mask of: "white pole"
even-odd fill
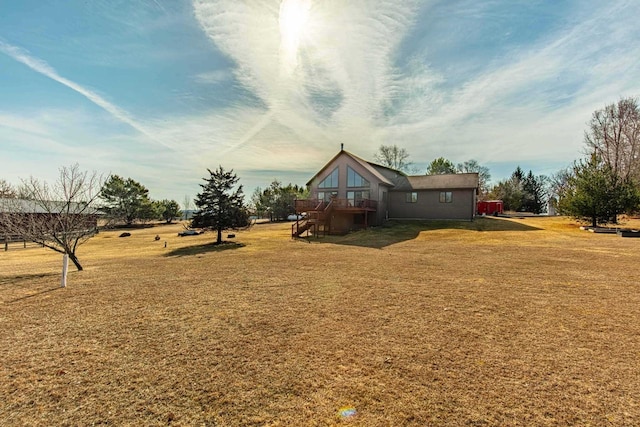
[[[61,287],[66,287],[67,278],[68,264],[68,254],[64,254],[63,257],[62,277],[61,283]]]

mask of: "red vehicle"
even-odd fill
[[[477,201],[477,215],[497,215],[503,213],[503,200],[490,200],[488,201]]]

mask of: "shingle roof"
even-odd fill
[[[335,156],[319,171],[307,182],[307,186],[330,165],[339,156],[343,154],[348,156],[368,171],[382,183],[390,186],[392,191],[430,190],[433,189],[474,189],[478,187],[479,183],[478,173],[440,174],[442,175],[422,175],[408,176],[404,173],[384,166],[369,162],[349,152],[342,150]]]
[[[398,183],[394,189],[399,191],[416,190],[447,189],[473,189],[478,187],[479,179],[477,173],[461,173],[457,174],[424,175],[412,176],[407,176],[405,182]]]
[[[386,173],[382,173],[382,169],[389,169],[382,166],[373,164],[365,160],[360,158],[349,152],[342,150],[328,162],[308,181],[306,185],[310,185],[312,181],[326,169],[336,159],[341,155],[346,155],[358,163],[369,172],[374,176],[381,182],[392,187],[394,184],[391,180],[386,177]],[[402,172],[394,171],[400,173]]]
[[[61,202],[51,201],[42,203],[31,200],[19,199],[0,199],[0,212],[11,213],[34,213],[38,214],[49,213],[57,213],[66,211],[67,202]],[[72,202],[69,207],[69,212],[75,214],[98,215],[99,211],[93,207],[87,207],[83,204]]]

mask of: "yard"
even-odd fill
[[[471,223],[442,222],[410,223],[311,240],[290,240],[290,224],[260,224],[235,234],[234,243],[213,247],[214,233],[178,238],[181,224],[134,230],[131,237],[119,238],[120,231],[102,232],[77,251],[86,271],[69,273],[67,289],[59,288],[61,255],[38,247],[0,252],[0,425],[188,425],[229,426],[248,425],[459,426],[560,425],[627,426],[640,424],[640,240],[580,231],[574,223],[563,218],[481,219]]]

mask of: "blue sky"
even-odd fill
[[[442,155],[455,163],[475,159],[490,168],[494,182],[509,175],[518,165],[537,174],[551,174],[582,156],[584,130],[592,112],[623,97],[640,95],[640,2],[615,0],[605,2],[512,0],[460,1],[376,0],[93,0],[89,1],[25,0],[0,2],[0,177],[14,184],[30,176],[53,181],[60,166],[79,163],[82,169],[131,177],[148,187],[153,199],[194,197],[207,168],[234,168],[249,195],[256,186],[266,187],[273,179],[302,185],[345,144],[345,149],[369,160],[381,144],[395,144],[406,149],[421,172],[431,160]]]

